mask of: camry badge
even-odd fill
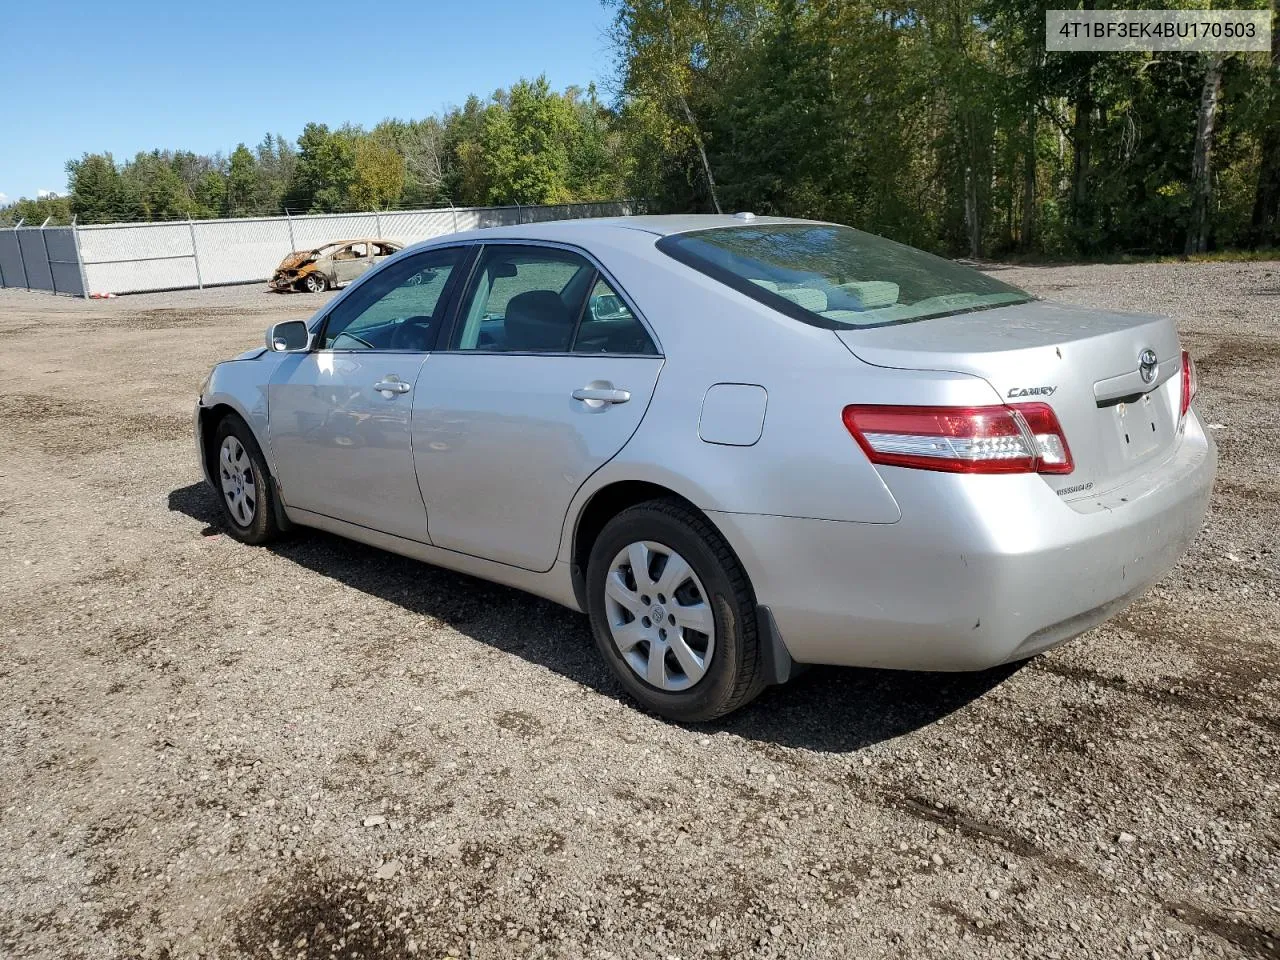
[[[1015,387],[1010,389],[1006,395],[1007,398],[1013,398],[1033,396],[1051,396],[1056,392],[1057,386],[1037,386],[1033,387]]]
[[[1155,380],[1158,370],[1158,360],[1154,351],[1150,348],[1146,348],[1139,354],[1139,365],[1138,369],[1143,382],[1149,384]]]

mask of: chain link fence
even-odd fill
[[[364,238],[387,239],[408,244],[462,230],[583,217],[627,216],[635,211],[631,200],[542,206],[475,207],[422,210],[60,227],[19,227],[0,230],[0,285],[84,296],[167,290],[263,281],[270,277],[281,260],[293,250],[309,250],[333,241]]]

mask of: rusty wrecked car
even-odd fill
[[[269,283],[270,289],[281,292],[293,290],[317,293],[345,285],[402,249],[404,245],[390,240],[365,238],[330,242],[314,249],[292,252],[280,263]]]

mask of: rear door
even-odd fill
[[[504,244],[484,246],[457,310],[448,349],[432,353],[414,393],[413,447],[416,469],[427,509],[431,542],[442,547],[533,570],[549,570],[554,563],[569,502],[583,482],[622,448],[641,422],[663,363],[653,337],[624,293],[582,253],[552,245]]]
[[[465,247],[430,251],[393,263],[337,302],[323,322],[315,350],[285,356],[268,387],[269,438],[285,502],[294,507],[410,539],[427,542],[426,516],[413,465],[410,430],[414,391],[421,370],[442,329],[456,272]]]
[[[398,251],[389,244],[382,242],[375,242],[373,245],[373,255],[372,262],[374,266],[379,265]]]

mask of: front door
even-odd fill
[[[453,248],[426,252],[396,262],[370,276],[337,303],[324,320],[313,351],[286,357],[271,380],[268,397],[269,439],[285,504],[409,539],[427,541],[426,517],[413,466],[410,427],[416,384],[443,322],[455,269],[464,251]]]
[[[414,391],[413,454],[427,511],[432,544],[539,572],[553,567],[569,502],[584,481],[619,451],[639,426],[663,363],[647,330],[621,295],[588,260],[574,252],[551,246],[505,244],[484,246],[459,310],[448,348],[431,355]]]
[[[371,263],[371,254],[369,242],[362,241],[349,244],[339,250],[334,256],[334,272],[336,281],[340,285],[344,285],[354,280],[367,270]]]

